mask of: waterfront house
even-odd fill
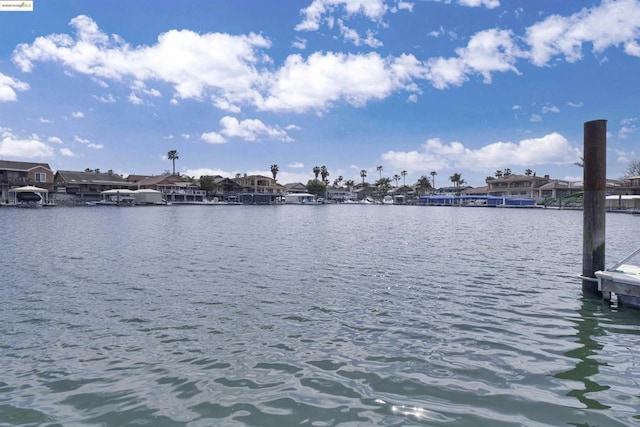
[[[294,182],[296,183],[289,183],[284,185],[286,193],[290,194],[295,193],[306,193],[308,192],[307,188],[304,184],[299,182]]]
[[[103,191],[122,188],[126,189],[130,189],[135,186],[126,180],[121,176],[111,171],[105,173],[97,172],[92,170],[80,171],[59,171],[55,172],[54,181],[55,188],[57,193],[73,195],[83,201],[95,201],[100,200],[100,196]]]
[[[232,179],[242,188],[242,192],[238,196],[238,201],[248,204],[268,204],[275,203],[280,200],[285,196],[286,192],[285,186],[278,184],[273,178],[260,175],[246,175]]]
[[[487,191],[487,195],[492,196],[503,197],[536,198],[538,194],[538,189],[543,185],[551,181],[548,175],[541,177],[533,175],[520,175],[512,174],[503,177],[487,179],[486,183],[488,187]]]
[[[138,189],[150,189],[159,191],[164,195],[164,199],[168,202],[175,203],[203,203],[206,197],[206,191],[201,189],[198,184],[194,183],[179,175],[167,174],[150,176],[132,184]]]
[[[54,174],[50,167],[47,163],[40,163],[0,160],[0,201],[5,202],[9,200],[9,189],[26,186],[33,186],[45,189],[52,192],[54,188]]]
[[[625,195],[640,195],[640,176],[631,176],[619,181],[618,180],[618,185],[614,187],[612,193],[616,194]],[[607,183],[609,191],[609,188],[610,183],[608,179]]]
[[[355,200],[356,196],[349,188],[331,187],[326,188],[325,196],[327,201],[339,202],[343,202],[347,200]]]

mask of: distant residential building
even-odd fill
[[[615,194],[626,195],[640,195],[640,176],[631,176],[617,182],[620,183],[611,191]]]
[[[563,180],[553,179],[537,187],[534,198],[538,201],[543,201],[551,199],[558,199],[572,195],[583,191],[583,182],[575,182]]]
[[[292,194],[293,193],[306,193],[308,192],[307,188],[304,184],[299,182],[294,182],[296,183],[289,183],[284,185],[286,193]]]
[[[232,179],[239,185],[240,185],[245,193],[263,193],[275,195],[280,195],[284,196],[285,192],[285,186],[278,184],[273,178],[259,175],[246,175]]]
[[[134,183],[137,189],[151,189],[160,191],[168,202],[175,203],[196,203],[203,202],[206,197],[206,191],[201,189],[198,184],[192,182],[179,175],[165,174],[163,175],[151,176]]]
[[[54,174],[50,167],[47,163],[38,163],[15,161],[8,161],[0,160],[0,200],[8,200],[8,190],[12,188],[27,186],[28,185],[46,189],[53,192],[54,186]]]
[[[346,188],[340,188],[328,187],[325,192],[326,200],[331,201],[343,202],[347,200],[353,200],[356,198],[356,194],[351,191],[350,189]]]
[[[539,188],[543,185],[551,181],[548,175],[541,177],[533,175],[517,175],[513,174],[505,177],[501,177],[492,179],[487,179],[486,183],[488,187],[487,191],[487,195],[492,196],[505,197],[536,198]]]
[[[131,189],[135,188],[134,184],[127,181],[121,176],[115,173],[111,172],[104,173],[92,171],[57,171],[54,177],[55,192],[60,193],[65,193],[79,196],[83,200],[98,200],[102,191],[121,188]]]

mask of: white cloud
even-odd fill
[[[100,149],[104,148],[104,145],[100,144],[90,143],[87,145],[89,148]]]
[[[350,42],[357,46],[368,46],[372,48],[380,48],[383,44],[380,40],[376,39],[372,31],[367,30],[365,39],[359,35],[357,31],[353,29],[346,26],[342,20],[338,20],[338,25],[341,34],[345,40]]]
[[[567,102],[567,105],[574,108],[581,108],[583,105],[583,103],[581,102]]]
[[[71,112],[73,113],[71,114],[73,118],[82,118],[84,117],[84,113],[83,113],[79,111],[75,112]]]
[[[90,140],[82,138],[76,135],[75,137],[74,135],[74,141],[83,144],[90,144],[91,142]]]
[[[140,105],[144,104],[144,101],[133,92],[131,92],[127,98],[128,102],[134,105]]]
[[[201,140],[202,140],[210,144],[222,144],[227,142],[225,138],[221,135],[219,133],[213,132],[209,132],[207,133],[203,133],[201,136]]]
[[[47,140],[48,142],[58,144],[62,144],[63,142],[60,138],[53,136],[54,137],[49,137]]]
[[[62,156],[67,157],[77,157],[73,151],[68,148],[60,148],[59,151]]]
[[[496,8],[500,6],[500,1],[498,0],[457,0],[460,5],[471,7],[481,7],[483,6],[489,9],[491,9]]]
[[[529,120],[532,122],[538,122],[542,121],[542,116],[541,116],[537,114],[532,114]]]
[[[248,119],[240,121],[233,117],[225,116],[219,121],[222,128],[220,133],[230,138],[237,137],[244,139],[246,141],[255,141],[262,136],[281,140],[285,142],[290,142],[294,140],[290,137],[289,137],[286,131],[278,127],[271,127],[266,125],[261,121],[257,119]]]
[[[558,107],[554,105],[549,105],[551,106],[543,106],[542,108],[542,112],[543,114],[552,113],[559,113],[560,111]]]
[[[108,104],[115,103],[116,100],[115,99],[112,94],[108,94],[107,96],[102,96],[92,95],[92,97],[96,100],[101,103]]]
[[[307,44],[307,40],[299,37],[295,37],[297,38],[292,42],[291,46],[297,49],[302,50],[306,49]]]
[[[567,17],[553,15],[527,29],[526,36],[526,41],[530,47],[529,57],[536,66],[545,66],[556,56],[563,56],[567,62],[575,62],[582,59],[582,48],[584,43],[592,43],[594,53],[600,53],[610,47],[622,45],[627,54],[640,57],[640,50],[637,40],[640,35],[640,3],[636,0],[603,0],[599,6],[590,9],[586,8],[577,13]]]
[[[339,10],[343,13],[345,17],[350,17],[356,15],[361,15],[372,21],[377,22],[381,20],[388,10],[388,8],[385,4],[384,0],[313,0],[309,6],[300,12],[304,17],[303,21],[295,27],[295,31],[318,31],[323,19],[327,15],[333,14]]]
[[[447,144],[436,138],[427,140],[420,150],[405,152],[388,151],[382,155],[381,159],[395,169],[412,170],[434,170],[463,168],[464,169],[489,172],[497,168],[521,166],[526,167],[547,164],[572,164],[580,155],[581,151],[576,147],[572,147],[564,137],[557,133],[552,133],[539,138],[525,139],[517,143],[509,142],[497,142],[475,149],[466,148],[461,142],[452,142]]]
[[[398,90],[419,91],[412,79],[424,75],[424,67],[413,55],[405,55],[384,59],[376,53],[357,55],[338,53],[323,53],[317,52],[305,59],[299,55],[290,55],[283,66],[276,74],[268,96],[262,105],[264,110],[287,110],[301,112],[311,109],[322,111],[339,101],[344,101],[355,106],[361,106],[373,99],[381,99]]]
[[[49,124],[54,122],[52,120],[41,117],[39,119],[40,123],[42,123]]]
[[[638,132],[638,123],[640,119],[636,117],[632,118],[626,118],[621,121],[621,127],[618,133],[618,137],[621,139],[627,139],[632,135]]]
[[[26,139],[19,139],[8,130],[6,129],[2,129],[2,140],[0,140],[0,157],[6,157],[22,159],[26,159],[49,158],[53,156],[53,149],[44,143],[37,139],[37,135]]]
[[[172,30],[159,35],[156,45],[131,47],[118,36],[104,34],[90,17],[81,15],[71,20],[70,24],[76,31],[75,37],[64,34],[56,34],[36,38],[32,44],[19,44],[14,52],[13,61],[24,72],[32,72],[35,62],[58,62],[66,69],[100,79],[120,81],[126,78],[140,81],[155,80],[173,85],[176,97],[201,99],[205,94],[217,95],[233,104],[245,100],[252,100],[260,95],[254,89],[262,84],[263,76],[254,66],[262,61],[269,62],[269,58],[258,51],[270,47],[270,42],[264,37],[253,33],[239,36],[220,33],[199,34],[188,30]]]
[[[298,162],[294,162],[288,165],[287,166],[287,167],[295,169],[299,169],[304,168],[304,163]]]
[[[25,83],[3,74],[4,73],[0,73],[0,102],[17,101],[17,96],[16,91],[25,91],[29,89],[29,85]]]
[[[442,57],[432,58],[428,61],[428,70],[427,77],[434,87],[442,89],[452,86],[459,86],[468,80],[470,74],[479,74],[483,76],[484,83],[492,83],[492,73],[511,71],[519,75],[519,72],[515,66],[516,61],[522,54],[514,41],[511,31],[492,29],[479,32],[473,35],[465,48],[459,48],[455,50],[457,57],[446,58]]]

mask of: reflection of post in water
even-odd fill
[[[605,331],[599,325],[595,313],[595,308],[600,305],[600,301],[591,300],[583,298],[582,306],[579,312],[580,318],[577,323],[577,337],[581,347],[569,351],[565,353],[566,356],[578,360],[574,368],[568,371],[559,373],[553,376],[560,379],[564,379],[582,382],[585,388],[581,390],[572,390],[567,395],[576,398],[589,409],[609,409],[610,407],[602,404],[596,400],[587,397],[587,394],[601,391],[609,389],[609,387],[600,385],[590,379],[599,372],[599,367],[602,363],[591,357],[604,347],[592,338],[598,336],[605,336]]]

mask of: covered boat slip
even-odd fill
[[[322,204],[317,195],[308,193],[292,193],[285,195],[285,201],[284,199],[285,204],[311,205]]]
[[[612,293],[616,295],[619,303],[640,307],[640,265],[628,264],[628,262],[640,254],[640,248],[631,254],[606,271],[597,271],[594,273],[598,281],[598,290],[602,293],[605,300],[610,301]]]
[[[96,204],[101,205],[132,206],[137,205],[163,205],[167,203],[163,198],[162,193],[156,190],[146,189],[135,190],[123,189],[114,189],[101,192],[101,200]]]
[[[8,190],[8,194],[9,198],[7,206],[26,207],[35,207],[50,206],[54,205],[49,199],[49,193],[47,189],[31,186],[26,186],[22,187],[12,188]]]

